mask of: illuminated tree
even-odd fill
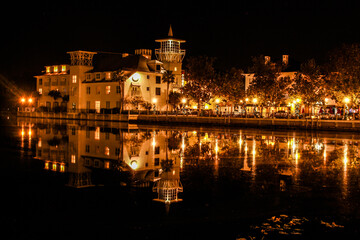
[[[328,82],[328,86],[331,91],[332,95],[331,97],[336,100],[337,103],[343,103],[345,97],[350,99],[350,104],[355,106],[359,106],[360,100],[360,48],[359,44],[351,44],[347,45],[344,45],[341,47],[332,51],[329,55],[329,62],[326,69],[326,79]]]
[[[314,59],[311,59],[300,65],[300,72],[297,73],[292,86],[291,93],[292,96],[301,99],[302,102],[312,108],[316,103],[323,104],[326,96],[326,83],[324,77],[321,75],[320,68],[316,63]]]
[[[187,68],[186,73],[186,83],[184,87],[182,87],[182,91],[184,95],[194,100],[198,105],[198,109],[200,112],[202,103],[209,102],[213,93],[215,89],[215,71],[213,66],[215,59],[210,57],[204,56],[200,56],[198,57],[192,57],[188,58]]]
[[[122,69],[115,71],[113,77],[115,80],[119,82],[120,92],[120,100],[121,98],[120,105],[120,113],[122,112],[125,102],[125,98],[124,100],[125,95],[124,91],[125,87],[125,81],[126,81],[128,77],[127,77]]]
[[[221,96],[226,101],[230,103],[232,107],[231,111],[233,111],[234,107],[235,104],[239,104],[240,100],[244,99],[245,97],[245,80],[242,74],[243,72],[242,70],[234,68],[233,67],[230,71],[226,72],[223,74],[219,74],[217,78],[216,79],[218,88],[217,89],[217,95]]]
[[[175,81],[175,77],[171,70],[170,72],[169,70],[167,71],[163,74],[162,80],[164,84],[165,82],[167,85],[166,102],[167,106],[166,107],[166,115],[168,111],[169,99],[169,88],[170,84],[174,83]]]
[[[285,98],[286,98],[291,81],[288,77],[280,77],[281,67],[272,62],[265,62],[265,57],[261,55],[258,57],[252,57],[253,64],[251,68],[250,67],[250,72],[254,74],[253,80],[250,84],[246,94],[251,97],[257,98],[257,104],[261,107],[269,107],[278,106],[285,102]]]

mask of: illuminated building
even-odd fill
[[[180,44],[186,41],[173,38],[172,30],[170,26],[168,38],[155,41],[160,43],[160,48],[155,51],[156,59],[152,59],[152,50],[146,49],[136,49],[135,54],[121,53],[92,52],[88,51],[71,51],[67,53],[70,55],[70,64],[54,65],[45,66],[45,71],[40,75],[35,76],[37,83],[37,90],[40,95],[38,102],[38,106],[41,110],[48,111],[63,111],[74,112],[109,113],[123,106],[123,110],[132,109],[144,109],[142,104],[137,105],[131,104],[132,100],[136,98],[155,106],[157,110],[165,110],[166,102],[166,93],[167,84],[162,82],[162,75],[169,69],[175,76],[175,83],[170,86],[170,91],[181,86],[182,80],[182,61],[185,54],[185,50],[180,49]],[[61,97],[48,96],[50,91],[56,91],[60,92]],[[122,85],[120,82],[120,76],[125,80]]]

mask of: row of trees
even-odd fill
[[[229,104],[234,105],[245,104],[245,98],[256,98],[258,107],[274,107],[294,101],[296,99],[301,99],[302,104],[310,106],[317,104],[325,104],[326,98],[335,100],[337,104],[342,104],[345,98],[349,98],[349,104],[354,107],[358,107],[360,102],[360,48],[359,44],[350,44],[341,46],[341,47],[330,52],[328,56],[328,60],[325,64],[321,65],[316,64],[315,60],[311,59],[301,64],[300,68],[295,75],[294,80],[287,77],[281,77],[281,72],[286,71],[286,67],[282,64],[270,62],[265,62],[264,56],[253,57],[251,66],[248,72],[254,74],[253,79],[245,93],[245,82],[242,70],[233,68],[225,72],[219,72],[214,70],[214,58],[204,56],[188,58],[188,62],[186,68],[186,77],[187,83],[182,89],[183,94],[197,103],[199,110],[203,103],[209,103],[210,100],[218,97]]]

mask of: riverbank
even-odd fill
[[[193,115],[155,115],[119,114],[103,114],[69,113],[52,113],[30,112],[18,112],[17,117],[41,118],[54,119],[75,120],[98,121],[125,122],[135,123],[166,124],[187,125],[189,124],[211,126],[220,126],[243,127],[259,128],[282,129],[318,130],[347,131],[360,131],[360,121],[358,120],[353,121],[345,120],[330,120],[308,119],[283,119],[261,118],[242,118],[225,116],[227,117],[204,117]]]

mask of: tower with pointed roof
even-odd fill
[[[156,57],[159,61],[163,62],[165,70],[170,70],[175,76],[175,82],[174,87],[181,87],[181,80],[182,64],[185,54],[185,50],[181,49],[181,43],[185,43],[185,40],[178,39],[173,37],[173,31],[171,25],[170,25],[167,38],[165,38],[154,40],[160,43],[160,48],[155,49],[155,53]]]

